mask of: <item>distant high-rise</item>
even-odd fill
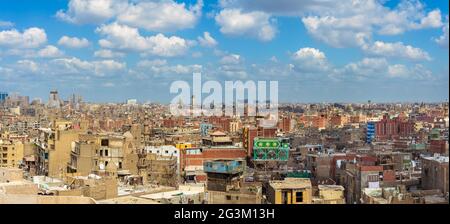
[[[59,98],[58,91],[54,90],[55,91],[51,91],[49,96],[48,107],[51,108],[60,108],[61,103]]]
[[[0,102],[4,102],[7,98],[8,97],[8,93],[4,92],[0,92]]]

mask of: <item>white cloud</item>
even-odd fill
[[[329,69],[330,69],[330,65],[327,60],[325,54],[319,50],[314,48],[301,48],[296,52],[292,55],[292,59],[294,62],[294,69],[301,72],[306,72],[325,71]]]
[[[218,42],[211,36],[209,32],[204,32],[203,37],[199,36],[198,39],[199,42],[201,46],[208,47],[214,47],[218,45]]]
[[[31,60],[20,60],[16,62],[16,67],[22,72],[37,73],[39,70],[39,65],[35,62]]]
[[[248,0],[244,1],[236,0],[220,0],[219,2],[221,7],[226,8],[240,8],[251,11],[263,11],[267,13],[282,16],[297,16],[302,15],[307,12],[330,12],[331,10],[335,10],[341,5],[343,1],[314,0],[276,0],[278,1],[270,0]]]
[[[227,65],[236,65],[242,63],[242,59],[240,55],[234,54],[224,55],[220,60],[220,64]]]
[[[302,20],[307,30],[313,37],[334,47],[350,47],[361,46],[366,40],[370,40],[374,33],[385,35],[396,35],[401,34],[409,30],[412,30],[441,27],[442,23],[441,12],[437,9],[426,13],[423,5],[418,1],[402,1],[393,9],[384,6],[381,2],[374,0],[367,0],[365,1],[340,1],[341,6],[337,7],[334,11],[318,12],[303,16]]]
[[[58,44],[66,47],[73,48],[83,48],[89,46],[90,43],[89,42],[86,38],[81,38],[64,36],[59,39]]]
[[[428,79],[433,79],[432,74],[432,72],[427,69],[420,64],[417,64],[413,67],[408,66],[401,64],[397,64],[393,65],[388,66],[388,77],[395,78],[402,78],[417,79],[421,80]]]
[[[128,25],[145,29],[151,31],[163,32],[172,31],[189,28],[193,28],[201,16],[201,10],[203,6],[203,1],[199,0],[196,5],[192,6],[188,9],[184,3],[179,3],[172,1],[165,1],[157,2],[145,1],[134,4],[130,3],[127,9],[122,12],[117,18],[118,22]]]
[[[191,74],[194,72],[199,72],[202,70],[202,66],[197,64],[191,65],[179,65],[181,64],[173,65],[169,65],[166,60],[156,59],[154,60],[143,60],[139,61],[137,65],[138,67],[143,73],[148,72],[159,75],[160,74]]]
[[[414,29],[434,28],[437,28],[442,26],[442,17],[439,8],[428,13],[427,16],[423,17],[420,19],[420,23],[415,23],[411,24],[411,28]]]
[[[120,52],[116,52],[109,50],[102,49],[102,50],[95,51],[94,54],[95,57],[104,58],[117,58],[124,57],[125,55],[125,54]]]
[[[421,64],[416,64],[412,66],[403,64],[389,64],[385,58],[364,58],[357,62],[353,62],[348,64],[342,68],[336,70],[332,76],[339,78],[344,78],[360,80],[364,80],[368,78],[376,79],[389,78],[396,78],[418,80],[433,80],[432,72],[427,69]]]
[[[123,24],[152,31],[161,32],[175,31],[180,29],[193,28],[201,17],[203,4],[203,0],[198,0],[197,4],[188,6],[184,3],[178,3],[172,0],[150,1],[118,0],[70,0],[67,11],[60,10],[56,13],[56,17],[64,21],[77,24],[99,24],[115,20]]]
[[[419,48],[416,48],[409,45],[405,45],[401,42],[390,43],[386,43],[381,41],[375,41],[372,45],[368,46],[366,45],[362,48],[368,53],[372,55],[387,57],[392,57],[403,58],[411,60],[432,60],[428,53]]]
[[[64,21],[77,24],[96,24],[105,22],[115,16],[129,5],[127,0],[70,0],[68,6],[68,11],[59,10],[56,15],[56,17]]]
[[[327,44],[337,48],[350,47],[356,47],[364,44],[367,40],[371,38],[371,28],[360,22],[362,18],[352,18],[340,19],[333,17],[329,16],[321,17],[313,16],[302,18],[302,22],[303,22],[307,30],[307,32],[315,38],[326,43]]]
[[[126,64],[122,63],[112,60],[88,61],[84,61],[74,57],[75,58],[66,58],[54,59],[50,62],[55,66],[55,70],[62,74],[83,75],[92,75],[101,77],[105,76],[109,76],[123,72],[126,68]]]
[[[59,57],[63,55],[63,52],[62,52],[56,47],[52,45],[49,45],[44,48],[38,51],[37,55],[40,57],[49,58]]]
[[[435,42],[441,46],[448,49],[449,47],[449,23],[447,20],[447,22],[443,27],[442,29],[443,33],[440,37],[435,39]]]
[[[226,77],[234,79],[244,79],[248,77],[247,69],[242,56],[237,54],[232,54],[224,53],[218,62],[220,66],[216,66],[212,69],[208,69],[207,73],[213,76],[220,77],[226,76]]]
[[[10,27],[14,26],[14,23],[13,23],[9,21],[4,21],[0,20],[0,27]]]
[[[315,59],[324,59],[326,58],[324,53],[317,49],[313,48],[302,48],[296,52],[293,57],[295,59],[310,59],[308,58]]]
[[[217,24],[221,27],[220,31],[225,34],[235,36],[249,36],[254,37],[262,41],[270,41],[276,36],[277,30],[273,23],[269,14],[262,12],[257,11],[251,12],[244,12],[240,9],[223,9],[220,13],[216,15],[215,20]]]
[[[36,48],[47,42],[47,36],[44,29],[33,27],[27,29],[22,32],[20,32],[14,29],[10,30],[0,31],[0,47],[3,46],[17,48]]]
[[[178,56],[185,54],[192,44],[188,41],[182,38],[175,36],[167,37],[162,34],[158,34],[154,36],[145,37],[140,35],[138,29],[116,23],[114,23],[107,25],[103,25],[95,31],[105,36],[107,38],[99,40],[100,47],[111,49],[128,50],[140,52],[147,54],[168,57]]]

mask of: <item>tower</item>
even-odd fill
[[[48,107],[53,108],[60,108],[60,100],[58,95],[58,91],[54,90],[52,91],[51,91],[49,96]]]
[[[146,158],[146,154],[145,149],[140,149],[142,150],[138,150],[137,155],[138,153],[138,164],[137,162],[138,174],[141,178],[142,176],[142,184],[144,185],[146,184],[148,180],[148,176]]]

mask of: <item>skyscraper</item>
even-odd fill
[[[60,108],[60,103],[61,103],[58,95],[58,91],[54,90],[55,91],[51,91],[49,96],[48,107],[51,108]]]

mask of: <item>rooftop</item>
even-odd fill
[[[312,187],[311,182],[309,178],[286,178],[283,180],[276,180],[270,181],[270,186],[275,189],[297,189],[310,188]]]
[[[423,159],[436,161],[440,163],[448,163],[449,161],[449,156],[442,156],[437,154],[433,156],[422,156]]]

